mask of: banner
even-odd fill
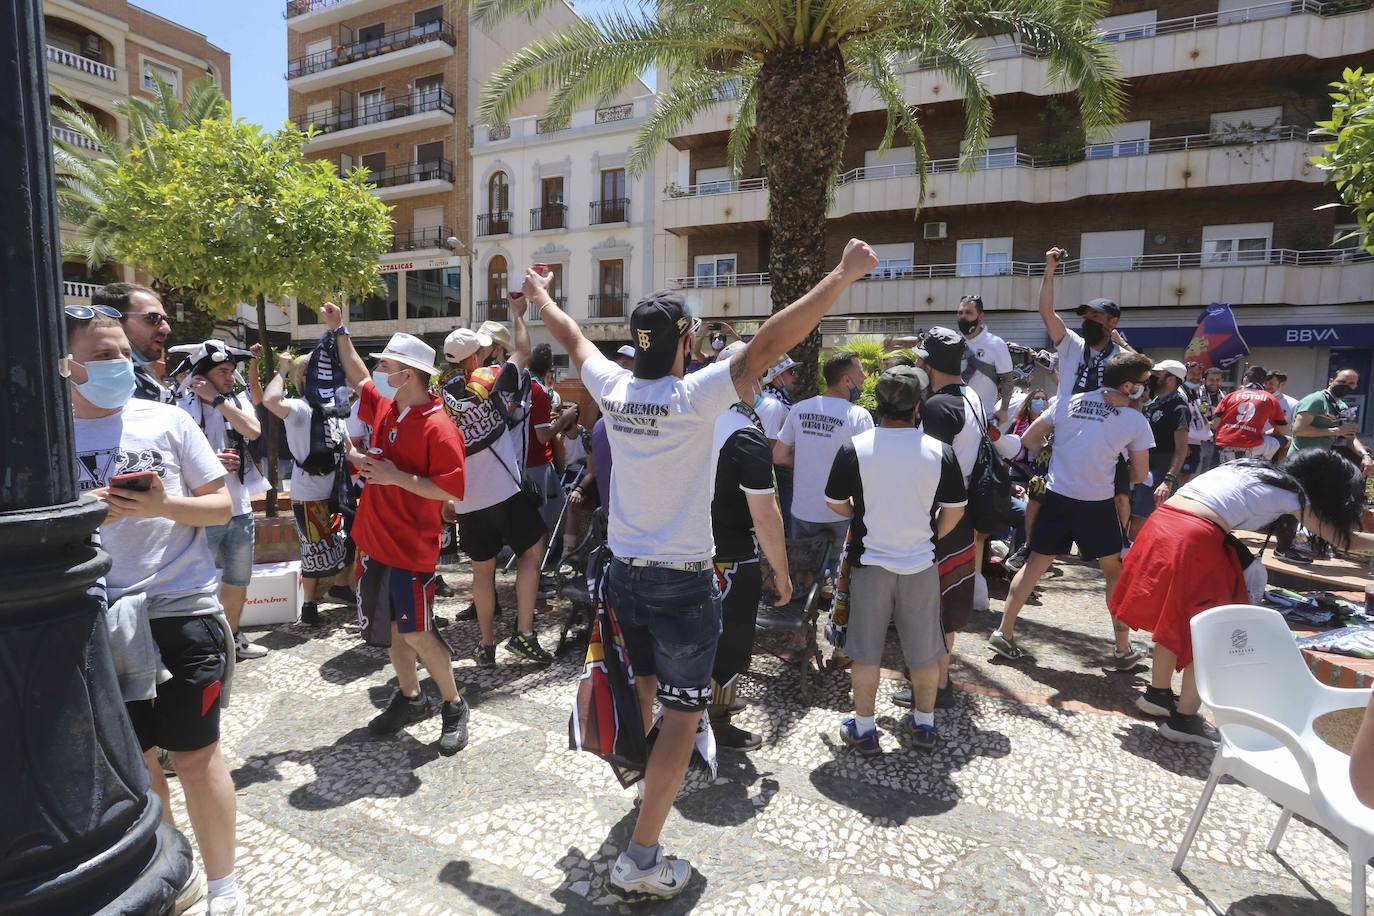
[[[1249,348],[1242,337],[1229,303],[1212,303],[1202,313],[1196,330],[1185,352],[1184,362],[1194,361],[1202,363],[1206,367],[1228,368],[1246,357],[1249,353]]]

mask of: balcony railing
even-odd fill
[[[288,80],[327,70],[386,53],[434,41],[442,41],[450,45],[457,44],[452,25],[446,21],[439,20],[398,30],[370,40],[356,41],[289,61],[286,76]]]
[[[287,0],[284,17],[288,19],[308,13],[338,5],[342,3],[351,2],[351,0]]]
[[[46,56],[49,61],[55,62],[105,80],[114,81],[118,80],[118,70],[114,67],[53,45],[45,45]]]
[[[593,318],[603,318],[624,319],[627,301],[627,295],[623,293],[612,293],[610,294],[593,294],[589,296],[589,316]]]
[[[477,236],[483,236],[502,235],[511,233],[511,211],[506,210],[477,215]]]
[[[629,119],[633,117],[633,104],[628,103],[619,105],[602,107],[595,110],[595,123],[599,124]]]
[[[509,320],[509,300],[504,298],[497,300],[479,300],[475,302],[475,321],[480,322],[488,320],[504,322]]]
[[[628,222],[628,208],[630,202],[628,198],[611,199],[590,202],[590,224],[595,225]]]
[[[570,125],[567,120],[561,120],[550,117],[537,119],[535,123],[536,134],[544,134],[558,132],[567,129]]]
[[[768,285],[768,273],[750,273],[748,274],[729,274],[714,276],[692,276],[676,278],[668,281],[679,288],[723,288],[737,286],[745,286]]]
[[[1035,157],[1015,149],[986,151],[976,159],[976,170],[1011,168],[1037,169],[1059,167],[1087,160],[1130,157],[1158,153],[1245,146],[1278,142],[1316,142],[1308,128],[1290,125],[1277,125],[1263,128],[1227,130],[1212,133],[1133,140],[1106,141],[1085,146],[1081,154],[1073,157]],[[749,179],[729,179],[704,182],[684,187],[668,186],[665,199],[762,190],[768,187],[768,179],[761,177]],[[910,177],[918,174],[915,162],[853,168],[838,177],[837,186],[843,186],[855,182]],[[961,158],[927,159],[924,167],[928,175],[959,171]]]
[[[531,231],[567,229],[567,206],[562,204],[556,204],[530,210],[530,227]]]
[[[455,236],[453,232],[449,227],[429,227],[394,233],[390,250],[396,252],[446,248],[448,239]]]
[[[397,187],[424,181],[437,180],[452,182],[453,178],[452,162],[445,160],[435,160],[421,163],[411,163],[385,168],[371,174],[368,179],[378,188]]]
[[[488,138],[488,142],[494,142],[511,138],[511,125],[507,123],[498,128],[487,128]]]
[[[70,281],[63,281],[63,290],[64,296],[70,297],[90,299],[94,293],[101,285],[82,282]]]
[[[328,134],[357,127],[394,120],[412,115],[433,111],[454,112],[452,95],[446,89],[436,88],[418,90],[398,99],[390,99],[371,104],[331,109],[315,116],[307,115],[294,119],[298,124],[310,123],[319,134]]]
[[[99,146],[93,141],[84,135],[70,129],[54,124],[51,128],[52,137],[69,145],[92,151],[99,152]]]

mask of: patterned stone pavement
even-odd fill
[[[1349,911],[1348,873],[1344,851],[1323,833],[1294,820],[1276,858],[1263,851],[1279,811],[1237,783],[1219,787],[1181,880],[1167,867],[1205,779],[1210,753],[1163,742],[1150,723],[1127,711],[1144,672],[1104,673],[1110,630],[1095,574],[1071,563],[1046,580],[1044,603],[1026,609],[1021,636],[1037,658],[1014,666],[990,661],[982,643],[996,616],[981,614],[956,650],[957,707],[940,715],[942,748],[928,757],[906,749],[895,735],[900,712],[887,699],[898,683],[883,681],[878,716],[886,754],[863,760],[838,742],[837,725],[848,706],[847,675],[832,671],[803,704],[796,670],[759,656],[742,691],[752,704],[737,721],[765,736],[765,746],[747,756],[723,751],[717,780],[691,772],[665,834],[668,852],[689,858],[697,870],[680,899],[636,909],[667,913],[907,913],[922,908],[949,914],[1263,913],[1316,915]],[[480,672],[466,656],[477,639],[475,623],[455,624],[446,633],[461,656],[455,669],[473,710],[471,744],[455,758],[437,755],[438,716],[394,738],[374,739],[364,727],[393,689],[383,652],[361,645],[346,609],[335,608],[319,632],[297,625],[252,634],[274,652],[241,667],[225,722],[225,751],[239,793],[239,881],[259,913],[292,914],[630,912],[607,894],[607,872],[633,827],[633,791],[622,790],[600,760],[567,750],[567,714],[580,659],[569,655],[545,670],[498,650],[498,668]],[[545,646],[556,641],[556,620],[540,619]],[[450,618],[468,599],[463,593],[437,609]],[[448,582],[464,589],[465,568],[446,570]],[[512,581],[502,580],[503,605],[513,606]],[[187,823],[179,794],[174,801],[180,824]]]

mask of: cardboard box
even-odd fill
[[[302,601],[302,580],[299,561],[255,564],[240,624],[246,627],[293,623],[297,621]]]

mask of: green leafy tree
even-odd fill
[[[826,209],[841,166],[848,126],[850,85],[875,93],[888,111],[883,150],[901,133],[913,147],[919,167],[926,159],[923,133],[913,108],[903,99],[899,64],[917,60],[944,73],[964,98],[966,147],[962,164],[971,169],[984,147],[992,122],[991,98],[984,84],[985,56],[975,39],[992,35],[1015,35],[1047,58],[1052,77],[1067,90],[1076,90],[1084,129],[1106,128],[1120,120],[1125,98],[1112,51],[1095,36],[1096,22],[1109,11],[1108,0],[858,0],[659,0],[537,37],[496,71],[480,96],[479,117],[492,128],[501,125],[523,99],[548,91],[547,118],[565,123],[577,109],[618,92],[649,67],[657,68],[662,90],[631,151],[629,168],[642,173],[661,145],[715,101],[737,97],[738,110],[728,143],[729,163],[738,174],[752,147],[769,182],[771,296],[775,311],[799,297],[825,275]],[[555,0],[473,0],[473,18],[487,24],[522,13],[531,20]],[[793,354],[802,368],[801,394],[814,392],[819,334],[814,332]]]
[[[1336,91],[1330,94],[1334,101],[1330,120],[1316,122],[1320,135],[1330,139],[1324,146],[1324,154],[1313,157],[1313,163],[1328,172],[1341,195],[1343,203],[1356,215],[1357,227],[1354,234],[1365,251],[1374,254],[1374,72],[1367,73],[1358,68],[1344,70],[1342,81],[1331,84]]]

